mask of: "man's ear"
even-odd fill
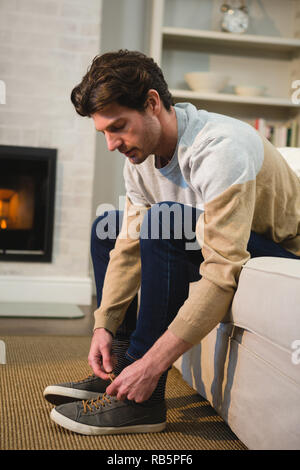
[[[150,109],[156,115],[160,113],[161,107],[161,101],[160,97],[158,93],[155,89],[150,89],[148,92],[146,101],[147,105],[146,107]]]

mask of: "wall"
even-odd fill
[[[101,53],[126,48],[130,50],[138,50],[145,53],[148,53],[148,33],[150,13],[149,8],[152,3],[148,0],[103,0],[103,8],[102,12],[103,22],[101,32]],[[111,152],[107,150],[105,140],[103,134],[98,134],[96,140],[95,177],[93,191],[93,217],[96,213],[97,205],[105,203],[112,204],[117,208],[119,196],[125,194],[123,178],[123,173],[124,157],[117,151]]]
[[[147,54],[149,41],[148,40],[150,21],[150,14],[151,0],[103,0],[101,38],[101,53],[126,48],[130,50],[139,50]],[[123,178],[123,173],[124,157],[117,151],[111,152],[107,150],[105,139],[103,135],[99,133],[96,137],[96,148],[95,171],[93,189],[92,218],[96,218],[97,206],[105,204],[109,204],[116,208],[119,208],[119,196],[125,195],[125,190]],[[93,270],[90,262],[90,270],[91,276],[93,279]],[[96,294],[94,283],[93,284],[93,293]]]
[[[58,154],[53,263],[18,263],[0,262],[0,298],[7,297],[7,285],[14,292],[15,300],[22,300],[20,296],[16,298],[15,289],[24,278],[32,278],[32,287],[36,286],[36,280],[48,282],[56,280],[62,290],[65,283],[76,285],[74,302],[89,303],[91,291],[91,281],[89,277],[89,241],[90,233],[95,149],[96,143],[94,130],[90,120],[77,115],[69,99],[71,90],[81,79],[92,59],[99,52],[102,0],[0,0],[0,79],[6,83],[6,104],[0,104],[0,144],[57,148]],[[76,298],[76,290],[83,295]],[[31,300],[35,300],[33,287]],[[70,298],[75,290],[70,289]]]

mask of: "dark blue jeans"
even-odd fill
[[[195,229],[197,220],[201,212],[197,209],[177,203],[167,201],[152,206],[148,211],[141,226],[140,243],[141,265],[141,287],[140,306],[137,318],[137,295],[133,300],[126,313],[123,323],[118,330],[116,336],[130,338],[130,346],[127,353],[128,357],[136,359],[142,357],[145,353],[165,331],[188,296],[189,288],[189,283],[200,279],[199,268],[203,259],[201,251],[195,237]],[[112,211],[97,218],[93,223],[91,237],[91,250],[97,293],[97,305],[101,304],[102,290],[106,271],[109,260],[109,252],[113,248],[120,229],[123,213],[119,211]],[[247,247],[252,257],[267,256],[300,259],[274,242],[252,231]],[[101,240],[97,234],[97,224],[103,221],[107,222],[107,238]],[[168,208],[177,206],[177,213],[169,211],[168,221],[164,218],[162,209],[163,205]],[[181,214],[181,227],[178,227],[178,214]]]

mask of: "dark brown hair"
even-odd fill
[[[116,102],[120,105],[141,111],[146,107],[147,94],[150,89],[154,89],[158,92],[165,107],[168,111],[173,103],[172,98],[162,72],[153,59],[137,51],[120,50],[116,52],[111,52],[96,56],[80,84],[73,89],[71,95],[71,100],[78,114],[82,116],[89,116],[99,111],[112,102]]]

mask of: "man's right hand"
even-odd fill
[[[112,334],[103,328],[99,328],[94,331],[93,337],[91,342],[90,351],[88,357],[88,361],[95,375],[105,380],[109,380],[109,373],[111,373],[115,365],[114,362],[114,358],[111,353],[112,347]]]

